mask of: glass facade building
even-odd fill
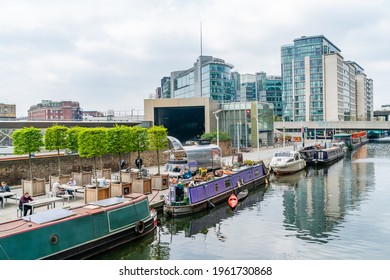
[[[282,117],[283,113],[282,94],[282,80],[281,76],[273,76],[267,75],[263,72],[259,72],[261,73],[256,73],[256,77],[257,89],[259,98],[259,101],[264,102],[272,103],[274,106],[274,115]]]
[[[213,100],[217,100],[223,102],[235,100],[231,89],[232,84],[231,81],[231,71],[234,66],[225,62],[224,60],[210,56],[200,56],[192,68],[185,71],[178,71],[171,73],[171,98],[207,97],[211,98]],[[163,97],[168,98],[163,95]]]
[[[304,36],[294,40],[293,45],[285,45],[281,47],[282,98],[283,116],[285,121],[324,121],[355,120],[364,106],[358,106],[357,101],[357,97],[363,94],[366,100],[371,99],[373,93],[366,90],[362,93],[358,92],[358,88],[355,87],[357,74],[360,70],[360,66],[355,63],[346,62],[341,54],[341,50],[337,47],[325,37],[321,35],[319,36]],[[367,112],[362,114],[367,116]]]

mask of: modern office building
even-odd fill
[[[236,97],[236,101],[243,102],[249,102],[253,101],[258,100],[257,94],[256,81],[256,75],[254,74],[241,74],[240,77],[239,89],[238,94]]]
[[[42,102],[36,105],[32,105],[28,111],[28,120],[82,120],[83,118],[82,110],[80,107],[79,102],[69,101],[62,101],[42,100]]]
[[[373,85],[372,80],[366,77],[363,69],[356,62],[345,61],[341,54],[341,50],[325,37],[322,35],[318,36],[304,36],[294,40],[293,44],[289,45],[285,45],[281,47],[281,56],[283,115],[285,121],[328,121],[351,120],[363,119],[368,120],[373,116]]]
[[[260,72],[256,74],[257,95],[259,96],[259,101],[264,102],[272,103],[274,106],[274,115],[277,116],[282,117],[283,113],[282,92],[282,80],[281,76],[272,75],[268,75],[264,72]]]
[[[169,135],[178,139],[183,143],[188,140],[194,140],[204,133],[209,132],[217,128],[230,134],[233,147],[257,147],[257,143],[272,145],[274,133],[273,128],[273,104],[257,102],[237,102],[221,103],[210,98],[204,97],[202,98],[182,98],[160,99],[144,99],[145,117],[145,121],[151,125],[161,125],[167,128]],[[253,132],[258,131],[258,133]]]
[[[145,119],[152,125],[162,125],[168,129],[168,133],[182,141],[193,140],[201,135],[217,128],[215,112],[219,112],[219,129],[230,133],[234,145],[252,146],[257,146],[256,142],[260,140],[264,143],[273,144],[273,112],[269,114],[269,108],[274,108],[272,103],[264,105],[260,100],[256,78],[257,74],[241,74],[237,72],[232,72],[233,66],[221,59],[210,56],[200,56],[191,69],[171,72],[170,77],[162,77],[161,82],[161,98],[148,99],[144,101]],[[257,121],[252,120],[250,116],[254,116]],[[267,126],[261,125],[267,122]],[[253,101],[256,106],[252,105]]]
[[[162,86],[162,98],[180,98],[203,97],[208,97],[213,100],[217,100],[222,102],[227,101],[232,101],[234,98],[231,93],[231,70],[234,66],[225,62],[224,60],[210,56],[200,56],[194,64],[194,66],[188,70],[172,72],[170,78],[163,78],[162,82],[165,82]],[[166,85],[167,81],[170,81],[170,86]]]

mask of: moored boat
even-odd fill
[[[368,143],[367,132],[365,131],[360,131],[351,134],[347,133],[343,133],[335,134],[333,137],[334,142],[340,142],[340,141],[344,142],[350,151],[354,150],[367,143]]]
[[[320,148],[318,145],[312,145],[310,146],[304,147],[299,150],[300,156],[305,160],[307,165],[310,164],[314,164],[315,162],[315,155],[316,151]]]
[[[171,185],[168,197],[163,209],[165,216],[178,217],[193,214],[208,208],[211,208],[220,203],[225,202],[232,193],[237,193],[245,189],[250,189],[263,186],[266,183],[269,176],[269,171],[262,161],[258,164],[252,165],[245,165],[237,167],[227,172],[220,172],[220,177],[214,177],[206,181],[202,181],[198,182],[190,181]]]
[[[274,156],[269,165],[272,170],[272,171],[278,175],[295,173],[305,168],[306,166],[306,161],[301,157],[299,152],[297,151],[279,151],[274,154]]]
[[[124,197],[115,197],[68,209],[56,208],[0,224],[0,259],[9,260],[54,259],[81,259],[89,257],[108,249],[141,237],[154,231],[157,225],[156,211],[150,209],[147,196],[140,194],[132,194]]]
[[[330,164],[344,157],[345,153],[345,150],[344,150],[342,145],[334,145],[330,147],[327,147],[317,150],[314,156],[314,161],[318,164]]]

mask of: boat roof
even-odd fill
[[[148,198],[143,194],[132,193],[123,197],[115,197],[93,202],[72,208],[68,209],[60,208],[56,208],[40,212],[14,220],[3,223],[0,224],[0,238],[25,231],[31,230],[37,227],[49,226],[53,223],[59,223],[63,220],[69,218],[70,219],[93,214],[108,210],[109,209],[119,207],[124,203],[131,204],[139,202]]]

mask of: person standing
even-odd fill
[[[24,204],[34,200],[32,198],[28,192],[25,192],[23,196],[22,195],[19,201],[19,208],[22,212],[23,210],[23,216],[26,216],[28,211],[30,210],[30,216],[32,213],[32,207],[28,205],[24,205]]]
[[[142,164],[142,158],[141,160],[140,156],[138,156],[135,161],[135,164],[138,169],[141,170]]]

